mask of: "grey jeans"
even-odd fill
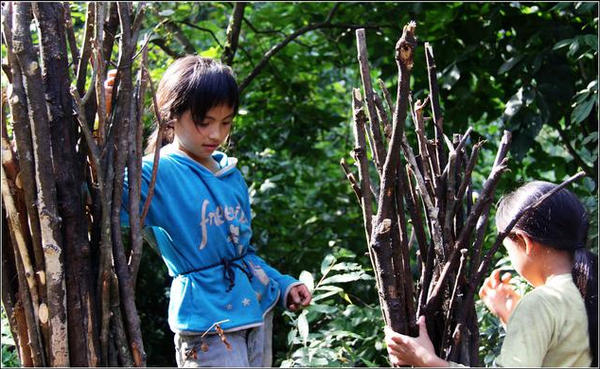
[[[272,326],[273,312],[272,310],[265,316],[263,325],[248,329],[225,333],[225,338],[231,346],[231,350],[229,350],[218,334],[207,334],[202,339],[200,335],[183,335],[175,334],[176,361],[179,367],[272,367]]]

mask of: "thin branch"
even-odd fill
[[[192,28],[209,33],[220,48],[223,48],[223,46],[220,41],[219,39],[213,31],[209,29],[198,26],[192,23],[185,21],[180,22]]]
[[[257,65],[244,80],[240,83],[239,88],[240,92],[244,90],[249,84],[260,72],[266,65],[271,58],[293,40],[305,33],[306,33],[312,30],[324,27],[330,24],[331,19],[339,6],[339,3],[332,8],[324,22],[310,24],[296,31],[289,35],[281,42],[273,47],[265,54]]]
[[[369,119],[367,125],[369,129],[369,140],[375,163],[379,173],[381,174],[383,169],[383,162],[386,155],[386,151],[383,142],[374,100],[374,95],[370,72],[366,42],[366,38],[364,29],[360,29],[356,31],[357,47],[361,78],[363,86]]]
[[[63,6],[65,10],[65,21],[68,43],[69,41],[69,47],[71,52],[73,69],[73,70],[76,75],[80,56],[73,28],[73,24],[71,15],[69,2],[63,2]]]
[[[361,205],[363,212],[363,217],[367,243],[370,244],[370,239],[372,231],[372,217],[373,213],[372,206],[372,200],[370,188],[371,186],[369,174],[366,147],[365,129],[366,117],[364,111],[363,104],[359,89],[354,89],[352,94],[353,118],[353,125],[355,141],[354,143],[355,147],[352,153],[359,170],[360,189],[362,194]]]
[[[165,28],[172,33],[174,38],[183,46],[185,53],[191,55],[196,53],[196,48],[186,36],[183,32],[173,21],[169,21],[164,23]]]
[[[95,12],[96,7],[94,2],[89,2],[87,5],[87,14],[83,39],[80,57],[78,61],[76,80],[77,80],[76,85],[81,96],[85,88],[85,83],[87,71],[87,65],[92,51],[91,48],[91,40],[94,34]]]
[[[360,205],[361,204],[362,206],[361,201],[362,197],[361,190],[358,185],[358,184],[354,175],[350,170],[344,158],[342,158],[340,162],[340,164],[344,172],[346,177],[350,183]]]
[[[445,166],[445,157],[443,149],[443,120],[439,100],[439,89],[437,83],[436,67],[432,47],[427,41],[425,44],[425,51],[427,64],[429,84],[430,100],[432,109],[435,131],[436,149],[437,147],[436,154],[440,168]]]
[[[141,215],[140,222],[141,226],[143,227],[154,193],[158,170],[159,162],[162,137],[166,128],[167,123],[163,121],[157,102],[153,83],[150,74],[143,63],[142,67],[148,79],[148,85],[150,89],[153,103],[153,108],[159,129],[157,135],[157,141],[155,147],[151,179],[146,198]]]

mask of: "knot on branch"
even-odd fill
[[[365,150],[363,148],[359,147],[355,148],[350,152],[350,153],[353,159],[358,162],[365,154]]]
[[[416,22],[410,21],[408,25],[404,26],[402,35],[396,45],[396,53],[395,57],[398,63],[406,67],[409,71],[412,70],[413,64],[414,49],[416,46],[416,39],[414,34],[416,27]]]
[[[387,218],[385,219],[384,219],[377,225],[376,232],[379,234],[385,234],[390,232],[391,228],[391,219]]]

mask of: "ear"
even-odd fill
[[[536,249],[537,243],[532,239],[525,233],[521,231],[515,231],[516,235],[518,236],[521,241],[519,245],[523,247],[523,250],[527,256],[531,256]]]

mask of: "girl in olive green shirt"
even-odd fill
[[[509,283],[510,275],[500,276],[500,270],[495,270],[485,281],[479,293],[486,306],[497,316],[506,327],[506,335],[496,365],[512,367],[535,367],[546,366],[559,367],[590,366],[597,367],[597,317],[598,313],[597,296],[597,256],[584,247],[587,238],[588,224],[585,209],[574,194],[563,188],[520,219],[503,243],[516,271],[536,288],[521,298]],[[416,338],[399,334],[386,327],[386,341],[392,364],[401,365],[445,367],[461,365],[438,358],[427,334],[424,317],[419,318],[420,335]],[[497,230],[504,230],[514,215],[555,187],[552,183],[537,181],[526,184],[501,200],[496,216]]]

